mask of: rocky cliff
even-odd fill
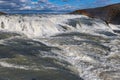
[[[6,15],[6,13],[2,12],[0,12],[0,15]]]
[[[94,18],[99,18],[107,22],[107,23],[120,24],[120,3],[116,4],[115,4],[103,7],[95,8],[87,9],[77,10],[71,13],[72,14],[81,14]]]

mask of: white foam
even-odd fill
[[[120,30],[120,25],[116,25],[110,24],[109,25],[112,30]]]
[[[19,65],[13,64],[5,62],[6,61],[1,61],[0,64],[0,66],[8,68],[13,68],[17,69],[30,70],[40,70],[36,68],[32,67],[34,66],[29,67],[31,66]]]
[[[105,24],[106,23],[98,19],[93,19],[92,22],[94,24],[90,25],[87,25],[83,22],[88,22],[92,20],[88,20],[89,18],[85,16],[81,15],[47,15],[43,16],[38,15],[34,16],[22,16],[18,15],[16,16],[10,15],[12,16],[0,16],[0,30],[4,31],[8,31],[13,32],[22,33],[26,35],[26,36],[30,38],[37,37],[47,37],[53,35],[57,33],[60,33],[66,31],[76,31],[87,32],[91,32],[91,33],[97,30],[105,30],[110,31],[111,29]],[[78,19],[80,18],[85,18],[85,20],[79,20],[77,21],[76,26],[72,26],[68,24],[70,19]],[[64,30],[64,28],[61,26],[63,26],[68,29]]]

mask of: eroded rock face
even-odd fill
[[[119,4],[115,4],[103,7],[98,8],[86,9],[81,10],[77,10],[71,13],[74,14],[81,14],[94,18],[99,18],[107,22],[107,23],[120,24],[120,2]]]
[[[0,15],[6,15],[6,13],[2,12],[0,12]]]

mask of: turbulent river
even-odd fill
[[[88,16],[78,15],[4,15],[0,16],[0,80],[120,80],[120,25],[107,24],[103,21],[99,19],[95,19],[87,17]]]

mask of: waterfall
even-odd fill
[[[28,37],[46,37],[56,34],[63,32],[77,31],[86,32],[91,32],[91,33],[97,30],[99,31],[103,30],[112,31],[110,27],[106,24],[105,23],[105,22],[99,19],[92,19],[86,16],[80,15],[35,15],[29,16],[13,15],[2,15],[4,16],[0,16],[0,30],[2,31],[15,32],[24,34]]]
[[[90,18],[86,16],[80,15],[71,15],[67,14],[65,15],[4,15],[0,16],[0,66],[1,70],[0,79],[4,79],[4,80],[8,79],[13,80],[19,79],[26,80],[31,80],[35,77],[38,80],[43,79],[41,80],[46,80],[50,79],[52,80],[56,80],[56,76],[58,80],[107,80],[111,78],[111,80],[116,80],[120,79],[119,75],[120,75],[119,69],[120,63],[120,55],[119,57],[120,49],[120,38],[119,34],[120,30],[120,25],[108,24],[107,24],[102,20],[95,18]],[[10,77],[6,78],[9,74]],[[20,73],[20,72],[22,73],[22,78]],[[17,35],[20,34],[20,36]],[[18,34],[13,34],[16,33]],[[25,37],[20,37],[23,36]]]

